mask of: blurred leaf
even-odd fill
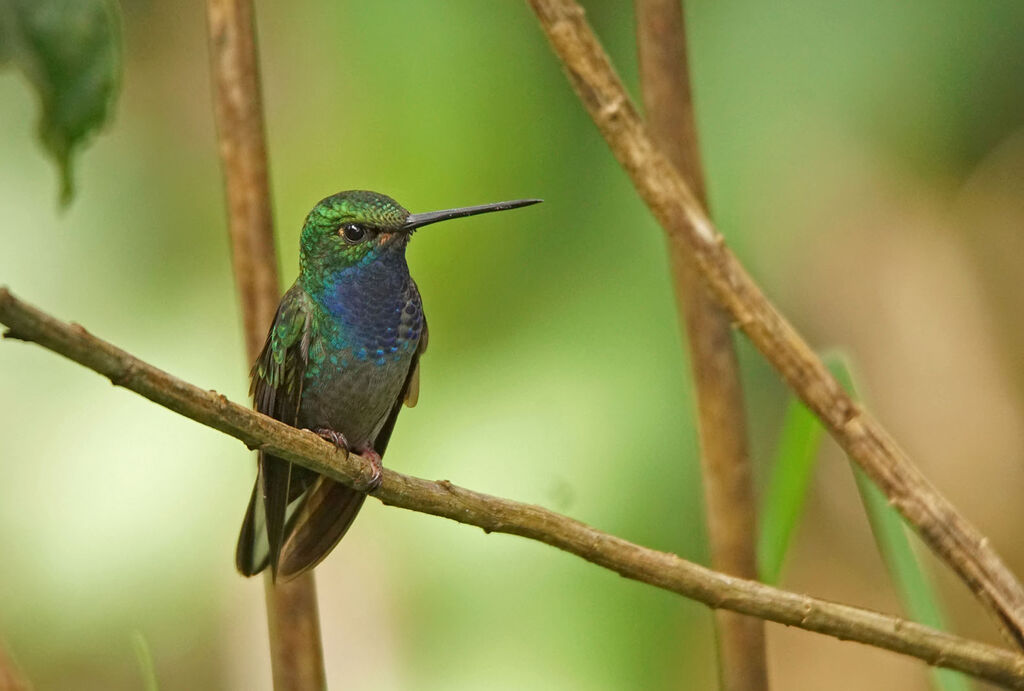
[[[860,468],[851,464],[861,498],[864,504],[878,549],[895,584],[908,615],[913,621],[941,630],[946,630],[945,621],[932,586],[921,569],[916,557],[911,548],[901,517],[889,504],[883,493],[877,488]],[[936,668],[930,668],[936,687],[950,691],[967,691],[970,687],[965,677],[958,672]]]
[[[0,67],[9,62],[19,66],[39,95],[42,111],[38,127],[39,137],[59,166],[61,178],[61,204],[70,203],[73,192],[71,163],[74,152],[89,136],[106,122],[119,85],[121,66],[118,7],[107,0],[0,0]]]
[[[890,504],[882,492],[857,465],[851,462],[851,466],[862,502],[865,508],[876,544],[910,619],[939,630],[945,630],[946,626],[942,610],[931,584],[924,573],[911,547],[902,518]],[[930,667],[935,687],[947,691],[967,691],[970,687],[966,678],[958,672]],[[838,356],[830,368],[851,396],[858,398],[848,366],[844,358]]]
[[[777,584],[793,532],[801,517],[824,430],[813,413],[796,397],[792,397],[784,421],[775,462],[762,508],[762,517],[758,548],[759,573],[764,583]],[[822,358],[826,366],[845,388],[849,389],[848,376],[842,356],[827,352]]]
[[[776,462],[770,479],[762,513],[762,527],[758,547],[759,569],[763,581],[770,584],[777,583],[793,532],[801,517],[822,436],[824,430],[814,415],[795,396],[790,402],[780,439]],[[858,489],[879,551],[894,582],[909,617],[916,622],[941,630],[945,629],[944,617],[935,593],[920,566],[907,538],[901,516],[889,505],[885,496],[856,464],[851,463]],[[851,373],[845,357],[837,352],[822,356],[827,368],[851,396],[857,397]],[[965,677],[956,671],[930,668],[935,686],[946,691],[967,691],[970,687]]]
[[[147,691],[159,691],[159,686],[154,663],[148,643],[144,635],[139,631],[134,631],[132,638],[133,646],[143,679],[143,688]]]
[[[802,514],[808,488],[815,464],[823,430],[814,415],[795,397],[790,401],[786,414],[773,468],[762,508],[761,528],[758,546],[759,573],[763,582],[771,584],[777,583],[793,532]]]

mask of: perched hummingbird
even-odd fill
[[[410,275],[404,252],[415,229],[440,221],[521,207],[542,201],[531,198],[413,215],[386,195],[365,191],[345,191],[323,199],[308,214],[300,238],[300,276],[282,298],[262,352],[253,366],[251,392],[258,411],[300,428],[307,428],[341,447],[370,458],[376,471],[370,492],[380,483],[381,461],[402,404],[415,405],[419,389],[419,360],[427,345],[427,327],[417,286]],[[261,451],[258,460],[258,474],[238,540],[235,566],[248,577],[270,566],[276,579],[289,580],[318,564],[342,538],[361,507],[366,494]]]

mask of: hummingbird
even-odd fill
[[[264,346],[251,371],[251,392],[256,410],[299,428],[308,429],[343,449],[370,458],[375,473],[363,492],[264,452],[259,452],[257,477],[240,532],[236,552],[236,569],[250,577],[270,567],[275,579],[289,580],[316,566],[341,540],[361,508],[366,495],[380,485],[381,462],[402,405],[414,406],[419,398],[419,362],[429,339],[420,294],[406,262],[406,248],[415,230],[440,221],[529,206],[542,200],[526,199],[412,214],[388,196],[370,191],[342,191],[321,201],[308,213],[300,236],[299,278],[282,297]]]

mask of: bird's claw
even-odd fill
[[[377,490],[380,486],[382,482],[382,475],[383,469],[381,456],[376,452],[372,450],[365,450],[360,454],[370,462],[372,471],[372,475],[369,481],[354,488],[366,493],[371,493]]]
[[[335,445],[337,448],[342,449],[348,454],[350,451],[347,441],[344,435],[338,432],[328,428],[317,428],[310,431],[325,440]]]
[[[370,449],[357,452],[371,463],[372,475],[366,483],[354,483],[353,488],[365,493],[372,493],[381,486],[383,469],[381,456],[375,451]],[[349,454],[354,453],[343,434],[328,428],[317,428],[310,431]]]

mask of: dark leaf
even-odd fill
[[[71,164],[75,151],[108,119],[120,82],[121,56],[118,7],[109,0],[0,0],[0,66],[7,63],[15,65],[24,73],[39,95],[42,110],[38,127],[40,139],[59,165],[62,182],[61,203],[67,205],[73,192]]]

